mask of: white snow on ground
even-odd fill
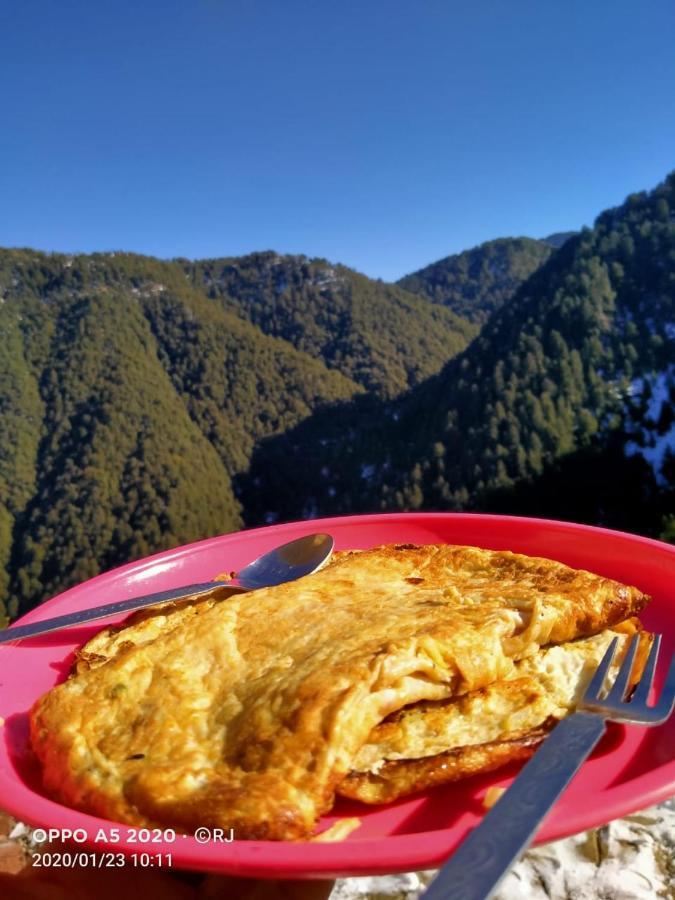
[[[665,484],[665,479],[661,472],[667,452],[675,454],[675,422],[667,433],[656,438],[651,446],[641,446],[632,441],[628,442],[625,447],[625,451],[628,456],[639,454],[650,464],[654,472],[658,484]]]
[[[335,270],[332,268],[328,268],[317,273],[317,274],[313,280],[313,283],[320,288],[343,280],[336,276]]]
[[[675,389],[675,365],[670,365],[666,370],[632,380],[627,392],[632,402],[624,408],[628,418],[627,433],[632,439],[625,444],[625,451],[628,456],[639,454],[650,464],[654,472],[657,482],[663,484],[665,480],[662,474],[662,467],[668,452],[675,454],[675,421],[666,432],[660,433],[657,426],[665,407],[672,405],[671,390]],[[649,388],[651,392],[646,409],[640,420],[636,421],[635,405],[648,393]]]

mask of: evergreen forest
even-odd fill
[[[600,213],[592,227],[543,239],[503,238],[439,261],[390,285],[325,260],[266,252],[235,258],[166,261],[120,252],[68,256],[20,249],[0,250],[0,624],[100,571],[158,550],[246,526],[328,514],[394,510],[481,510],[576,519],[675,541],[675,172],[652,191],[633,194],[620,206]]]

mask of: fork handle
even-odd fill
[[[514,862],[530,842],[542,820],[569,783],[605,731],[605,721],[600,715],[576,712],[559,723],[520,772],[506,792],[488,812],[440,872],[423,896],[424,900],[489,900]]]

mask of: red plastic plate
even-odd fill
[[[211,842],[200,844],[192,837],[178,836],[174,843],[138,844],[121,828],[121,842],[109,845],[94,840],[100,828],[108,835],[114,823],[71,810],[47,798],[41,791],[39,773],[28,743],[27,715],[33,701],[68,674],[74,649],[92,636],[102,625],[95,623],[0,648],[0,715],[6,721],[0,729],[0,805],[26,823],[47,827],[83,829],[89,837],[83,847],[98,851],[171,853],[173,866],[245,876],[294,878],[381,874],[435,867],[442,863],[483,815],[482,800],[489,785],[507,786],[518,767],[441,788],[379,809],[341,801],[321,825],[329,825],[341,816],[358,816],[363,824],[340,843]],[[664,633],[666,651],[675,649],[675,547],[637,536],[568,523],[501,516],[457,514],[395,514],[337,518],[282,525],[222,536],[160,554],[99,576],[64,593],[22,618],[22,624],[143,593],[205,580],[225,570],[237,569],[278,543],[321,530],[334,535],[337,549],[365,548],[387,542],[458,543],[543,556],[634,584],[654,597],[642,618],[647,628]],[[537,841],[548,841],[575,833],[675,795],[675,716],[663,726],[654,729],[610,725],[607,736],[539,830]]]

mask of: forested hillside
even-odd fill
[[[0,603],[13,614],[72,584],[124,561],[193,539],[242,527],[242,509],[231,484],[233,477],[246,471],[255,444],[264,437],[285,432],[322,407],[369,390],[389,398],[437,371],[476,334],[476,326],[427,301],[320,260],[259,254],[244,259],[187,264],[118,253],[77,256],[0,250],[0,571]]]
[[[409,289],[381,283],[321,260],[262,253],[238,259],[166,262],[123,253],[68,256],[23,250],[0,251],[0,613],[14,614],[99,571],[158,549],[252,524],[332,513],[411,509],[476,509],[559,516],[675,539],[675,173],[653,192],[633,195],[575,236],[495,241],[436,264],[402,281]]]
[[[491,314],[513,296],[522,283],[548,259],[556,245],[555,240],[560,236],[554,235],[549,239],[540,241],[527,238],[507,238],[491,241],[459,254],[447,257],[401,279],[398,284],[408,291],[425,296],[473,322],[484,323]]]
[[[653,192],[633,195],[620,207],[601,214],[594,225],[565,243],[487,322],[478,338],[438,374],[393,404],[364,400],[332,412],[330,418],[319,413],[280,439],[263,442],[254,455],[252,467],[241,491],[250,522],[275,515],[283,519],[305,514],[385,509],[431,509],[496,508],[553,514],[561,508],[569,515],[657,534],[669,532],[675,482],[673,408],[675,396],[675,174]],[[292,454],[301,481],[282,462]]]
[[[337,369],[377,395],[390,398],[438,371],[450,357],[464,349],[477,332],[476,326],[445,308],[437,307],[395,286],[372,280],[343,266],[296,256],[282,256],[269,252],[233,259],[207,260],[183,264],[195,287],[221,303],[223,309],[234,312],[257,326],[267,334],[286,339],[298,349],[324,361],[329,368]]]
[[[547,244],[553,248],[557,249],[564,245],[569,239],[575,236],[578,232],[569,231],[564,232],[556,232],[544,238],[540,239],[543,243]]]
[[[294,425],[323,403],[350,397],[361,390],[353,381],[225,311],[192,289],[179,267],[129,255],[78,257],[49,256],[25,251],[0,252],[0,490],[0,592],[12,612],[114,564],[205,535],[231,530],[242,525],[241,509],[232,491],[231,476],[245,468],[256,440]]]

